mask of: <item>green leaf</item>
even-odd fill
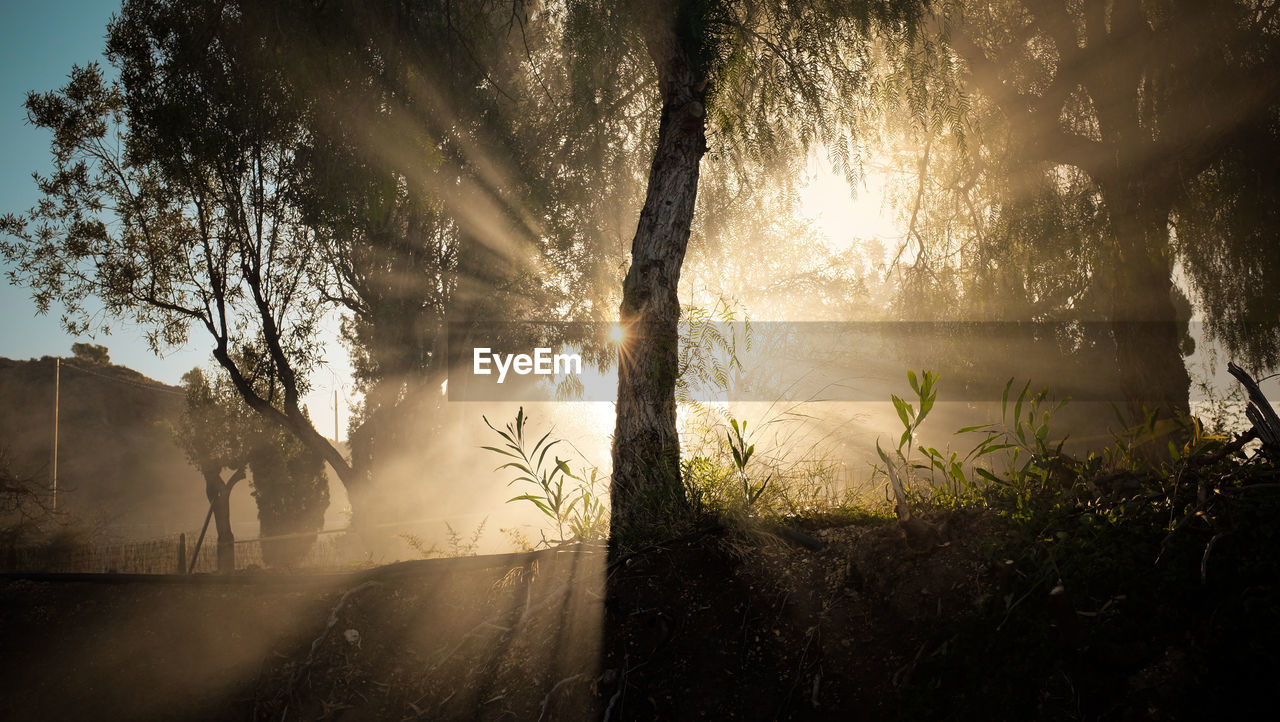
[[[923,422],[923,421],[933,406],[936,398],[936,394],[930,394],[921,398],[920,412],[916,418],[917,425]]]
[[[492,429],[508,442],[511,448],[518,448],[518,446],[511,435],[490,425],[491,430]]]
[[[556,468],[565,475],[573,478],[573,476],[568,465],[567,460],[563,460],[557,457],[555,461]]]
[[[540,439],[534,447],[535,454],[541,446],[542,450],[537,462],[539,469],[542,465],[546,455],[552,446],[559,442],[559,440],[555,440],[543,447],[543,444],[550,435],[552,431],[548,431],[541,440]]]
[[[914,413],[910,405],[900,398],[895,395],[891,395],[891,399],[894,405],[900,419],[904,426],[909,428],[912,424],[910,418]]]
[[[509,451],[490,446],[481,446],[482,449],[490,451],[506,456],[519,459],[519,456]]]
[[[975,467],[975,471],[978,475],[991,482],[996,484],[1007,485],[1008,482],[998,477],[994,474],[986,469],[978,467]]]
[[[996,444],[995,445],[978,447],[982,449],[974,458],[977,458],[1005,449],[1013,448],[1017,445],[1008,443]]]
[[[525,500],[533,503],[545,514],[549,516],[555,516],[551,508],[544,502],[542,498],[529,494],[523,494],[510,499],[505,503],[509,503],[521,500]]]
[[[1030,382],[1029,379],[1020,393],[1016,402],[1014,414],[1013,414],[1015,421],[1021,420],[1021,410],[1029,389]]]

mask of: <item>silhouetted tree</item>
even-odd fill
[[[257,429],[246,452],[252,474],[252,492],[258,508],[263,559],[269,566],[291,566],[301,559],[316,539],[316,533],[324,526],[324,515],[329,503],[328,480],[325,473],[323,461],[293,437],[277,428],[266,427]]]
[[[1009,151],[1025,162],[1078,169],[1100,201],[1107,233],[1091,277],[1111,326],[1117,364],[1126,381],[1131,408],[1160,407],[1186,413],[1190,380],[1180,355],[1184,342],[1171,275],[1177,250],[1192,269],[1190,275],[1215,313],[1219,333],[1243,319],[1257,339],[1247,343],[1239,332],[1222,334],[1236,346],[1275,350],[1278,325],[1274,310],[1235,312],[1238,302],[1274,309],[1274,290],[1247,290],[1238,279],[1272,263],[1257,246],[1261,205],[1250,199],[1253,181],[1267,187],[1275,176],[1256,162],[1259,147],[1274,147],[1278,81],[1271,69],[1280,51],[1275,12],[1265,4],[1249,1],[1178,2],[1028,0],[1002,3],[951,2],[940,20],[945,34],[967,67],[972,86],[1005,115]],[[1252,226],[1247,232],[1223,221],[1227,215]],[[1222,178],[1241,181],[1222,194]],[[1176,220],[1180,228],[1176,244],[1169,229]],[[1215,207],[1213,231],[1204,221]]]
[[[90,363],[105,365],[110,364],[108,348],[104,346],[80,342],[72,343],[71,349],[76,359]]]
[[[23,472],[17,468],[7,448],[0,447],[0,544],[8,554],[14,552],[19,545],[28,542],[31,538],[39,536],[55,514],[51,507],[49,489],[34,476]]]
[[[640,5],[598,1],[573,3],[569,28],[590,39],[608,35],[610,45],[646,56],[656,73],[659,122],[644,204],[631,247],[630,265],[623,286],[619,316],[628,336],[620,353],[617,422],[613,442],[613,522],[615,539],[660,528],[687,508],[680,477],[675,392],[678,369],[679,279],[693,221],[701,163],[708,149],[708,133],[727,152],[771,159],[819,139],[844,157],[840,170],[855,176],[857,164],[849,159],[851,128],[855,125],[866,88],[864,71],[873,25],[909,35],[918,4],[906,2],[820,2],[796,4],[767,1],[666,0]]]
[[[211,384],[201,369],[195,368],[183,376],[185,403],[180,417],[173,430],[175,438],[186,454],[188,460],[203,476],[217,535],[217,570],[221,573],[235,572],[235,542],[230,517],[230,494],[236,483],[245,479],[249,460],[244,441],[245,431],[253,425],[252,413],[243,403],[237,390],[220,374]]]
[[[229,499],[235,484],[249,477],[257,506],[262,537],[286,536],[290,538],[263,541],[263,560],[273,566],[289,566],[303,556],[315,539],[315,532],[322,528],[329,501],[328,481],[323,462],[293,436],[249,409],[225,374],[218,374],[211,383],[199,367],[183,376],[187,400],[173,434],[191,462],[203,475],[218,535],[218,571],[226,574],[235,570],[234,535],[231,528]],[[270,399],[280,395],[265,379],[259,392]]]

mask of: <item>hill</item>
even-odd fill
[[[116,537],[147,538],[200,527],[207,507],[202,479],[173,440],[168,426],[179,417],[183,401],[182,389],[162,383],[126,367],[79,358],[61,360],[58,435],[58,507],[76,519]],[[56,358],[48,357],[23,361],[0,358],[0,449],[4,449],[14,475],[45,481],[51,477],[55,373]],[[237,492],[232,517],[256,533],[256,512],[247,491]]]

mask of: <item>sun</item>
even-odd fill
[[[615,323],[610,326],[608,333],[608,339],[611,344],[618,346],[623,345],[627,338],[627,333],[625,328],[619,323]]]

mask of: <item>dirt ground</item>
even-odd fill
[[[599,657],[603,554],[581,549],[575,553],[445,559],[388,566],[358,574],[324,576],[244,575],[231,579],[132,578],[62,581],[9,576],[0,581],[0,719],[367,719],[508,717],[541,707],[545,693],[534,694],[567,668],[579,675],[556,691],[571,692],[571,684],[592,684]]]
[[[328,577],[251,574],[227,579],[95,582],[0,577],[0,719],[393,720],[999,719],[993,696],[1026,687],[1022,708],[1042,719],[1177,719],[1176,694],[1194,686],[1188,646],[1072,649],[1048,595],[1023,601],[1018,631],[1001,631],[988,611],[1006,603],[1010,570],[989,554],[1002,529],[994,517],[965,511],[948,516],[938,543],[912,547],[892,522],[812,523],[804,530],[821,544],[799,545],[767,531],[710,531],[643,551],[609,565],[603,548],[423,561]],[[981,641],[1003,635],[1003,650],[1037,655],[1034,669],[1010,659],[956,657],[965,635]],[[988,668],[1003,677],[960,683],[945,677]],[[1077,705],[1092,699],[1112,706],[1099,715]]]
[[[821,550],[808,550],[763,533],[744,538],[719,532],[655,548],[608,569],[600,548],[536,556],[434,560],[333,577],[250,575],[232,580],[88,582],[8,578],[0,582],[0,632],[4,645],[0,717],[10,719],[590,719],[811,718],[841,712],[883,717],[892,691],[910,679],[915,661],[935,643],[929,631],[939,619],[966,613],[979,597],[986,571],[971,550],[955,542],[921,552],[907,549],[894,525],[848,526],[809,530],[825,544]]]

